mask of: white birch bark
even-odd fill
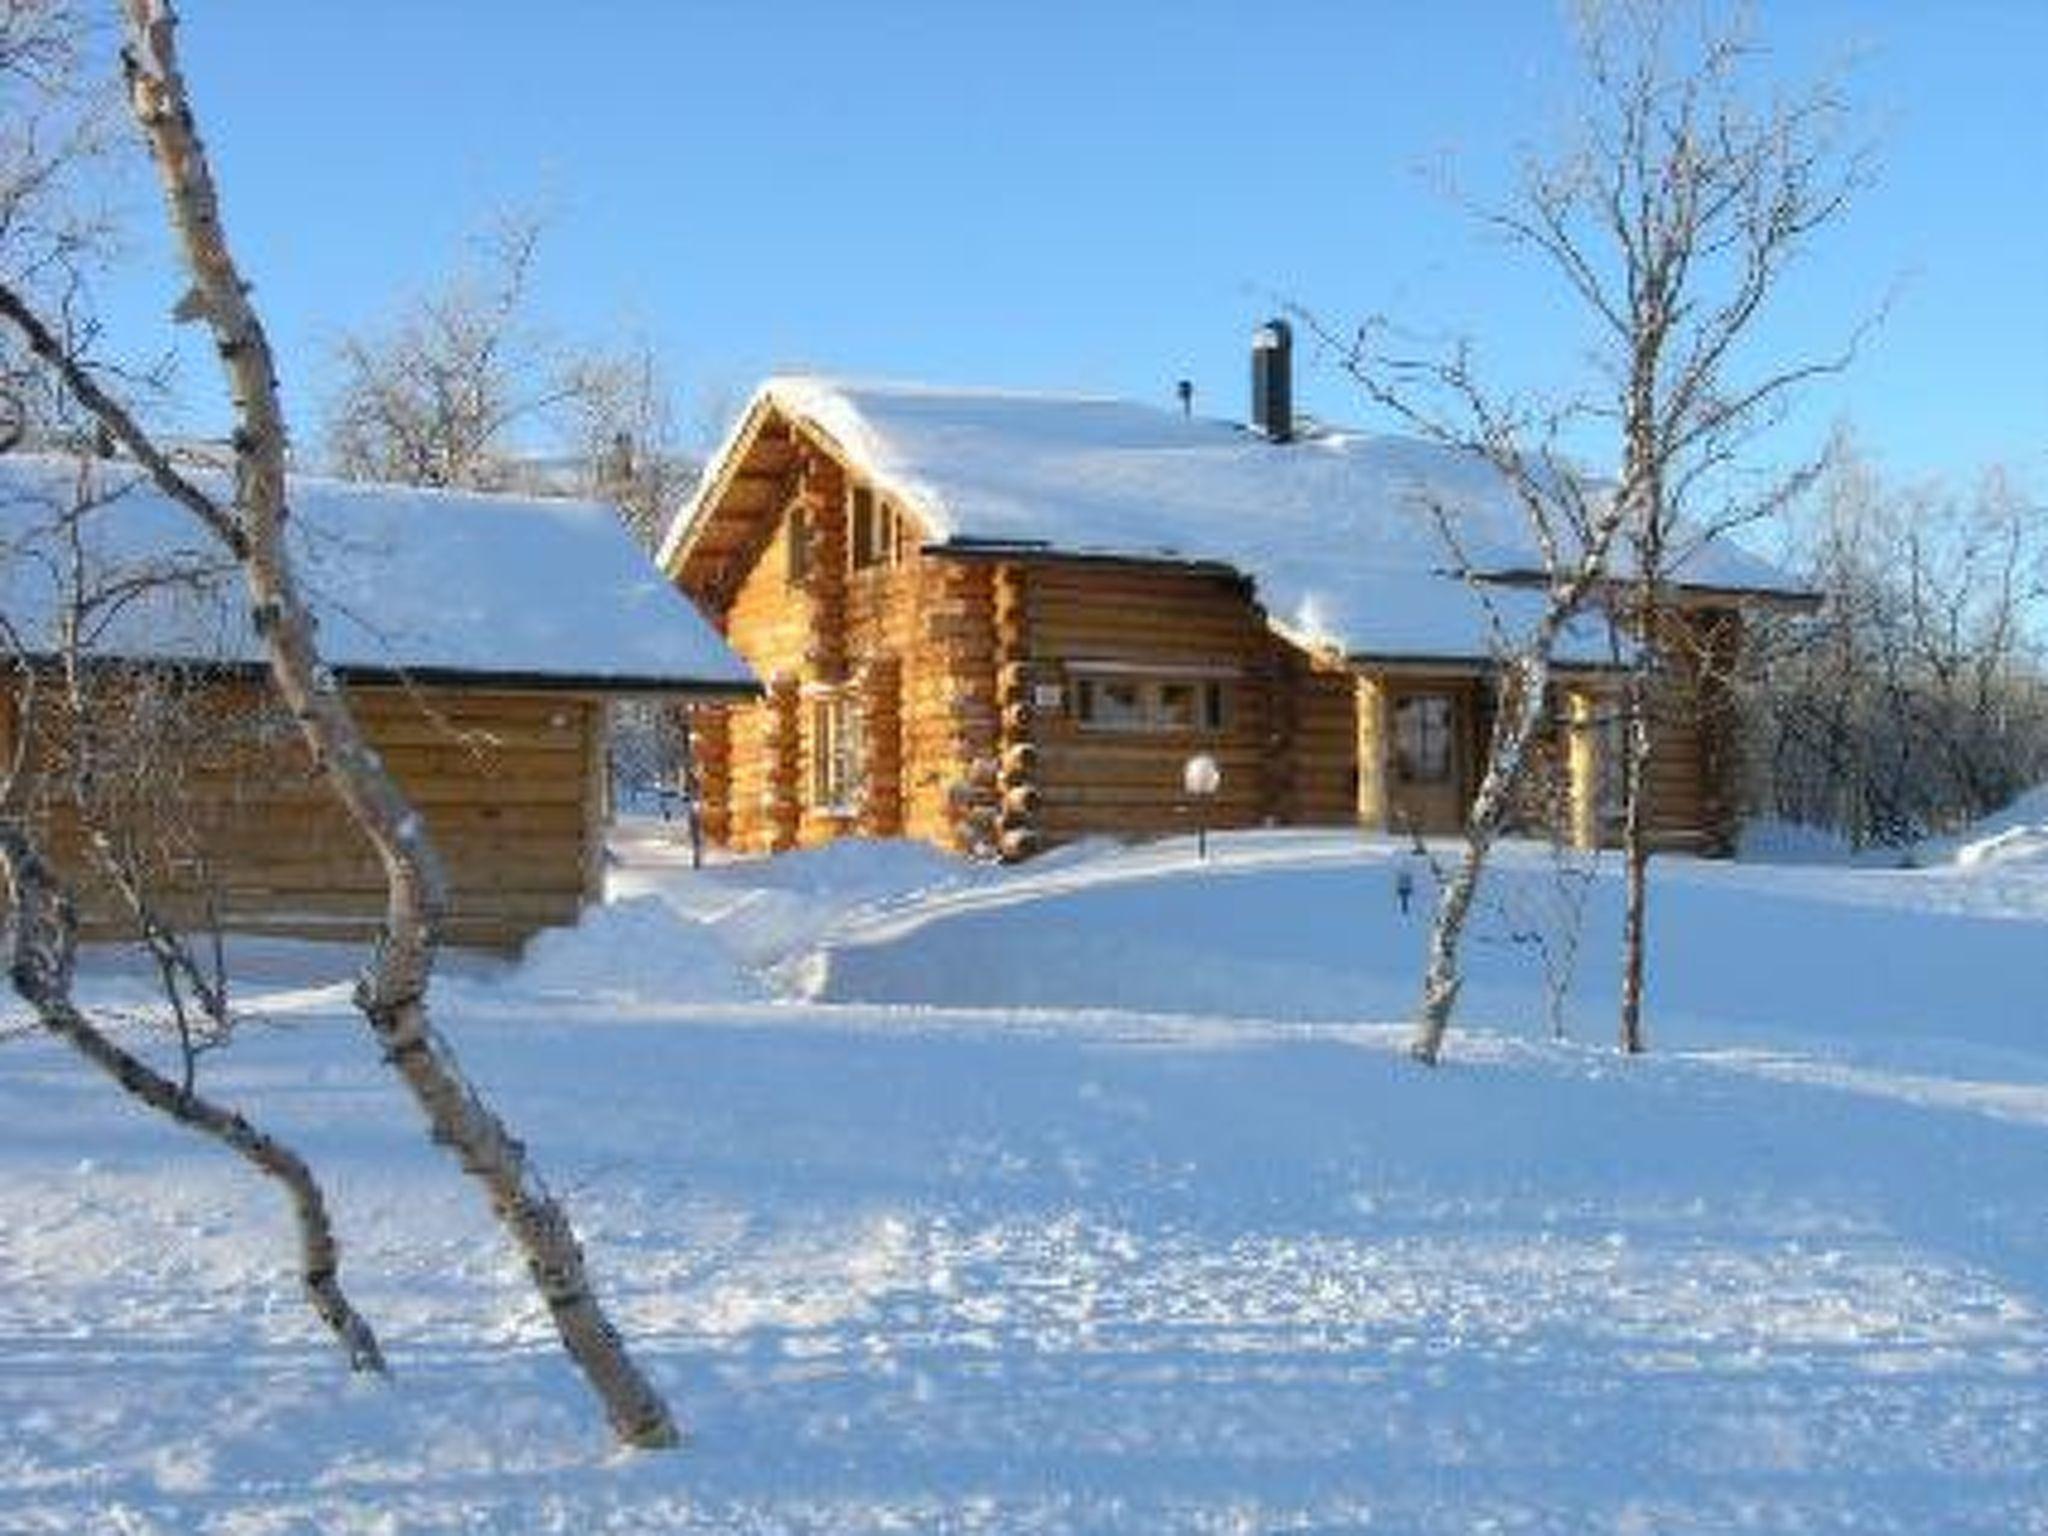
[[[221,222],[218,201],[178,64],[173,9],[159,0],[123,0],[130,28],[124,56],[130,106],[160,173],[169,219],[192,282],[179,316],[204,320],[213,335],[236,409],[234,525],[256,630],[264,644],[274,684],[339,801],[376,852],[385,872],[388,896],[382,935],[357,987],[357,1002],[387,1058],[411,1091],[433,1135],[485,1187],[494,1212],[520,1251],[566,1349],[600,1399],[616,1436],[625,1444],[648,1449],[675,1445],[680,1435],[665,1402],[631,1358],[592,1289],[581,1248],[567,1215],[530,1164],[525,1151],[463,1075],[430,1024],[426,999],[448,894],[442,864],[419,816],[367,743],[316,648],[313,620],[298,587],[284,541],[286,436],[268,341],[231,254]],[[183,501],[191,487],[174,476],[166,491]]]

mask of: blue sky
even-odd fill
[[[1476,233],[1424,170],[1448,162],[1478,192],[1500,185],[1519,145],[1554,138],[1571,75],[1563,9],[1545,0],[1313,3],[741,3],[647,0],[568,7],[475,0],[363,0],[323,7],[187,0],[183,44],[237,241],[272,326],[301,439],[313,437],[332,341],[445,274],[470,233],[506,207],[541,207],[551,220],[538,281],[542,309],[571,336],[643,335],[663,357],[697,433],[771,369],[1108,392],[1169,402],[1176,377],[1195,380],[1198,410],[1243,415],[1248,332],[1279,305],[1300,304],[1338,326],[1381,312],[1432,332],[1471,332],[1503,377],[1538,381],[1569,362],[1571,310],[1546,279]],[[1888,316],[1849,375],[1816,386],[1791,427],[1807,438],[1846,418],[1895,474],[1966,479],[1993,461],[2048,482],[2048,213],[2038,189],[2048,77],[2048,6],[2029,0],[1764,0],[1759,30],[1782,69],[1800,75],[1854,59],[1851,89],[1878,147],[1879,179],[1790,279],[1761,339],[1776,356],[1827,351],[1888,300]],[[107,294],[120,337],[150,347],[170,281],[144,249]],[[1372,423],[1353,386],[1308,357],[1300,393],[1318,415]],[[203,357],[192,356],[191,426],[209,426]],[[139,182],[132,211],[154,214]]]

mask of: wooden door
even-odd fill
[[[1461,824],[1468,801],[1469,695],[1465,690],[1445,685],[1403,687],[1393,691],[1388,703],[1387,785],[1389,830],[1440,833],[1455,831]]]

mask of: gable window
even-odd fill
[[[815,808],[829,813],[850,815],[856,812],[863,787],[864,725],[856,696],[848,690],[815,695],[811,701],[811,802]]]
[[[1453,751],[1453,710],[1451,697],[1439,694],[1413,694],[1397,699],[1393,711],[1393,754],[1396,779],[1404,783],[1434,784],[1448,782],[1452,775]]]
[[[810,561],[810,532],[809,519],[803,507],[799,506],[789,512],[786,534],[786,580],[789,585],[802,585],[808,577]]]
[[[1078,673],[1074,683],[1074,715],[1082,729],[1164,734],[1213,733],[1225,727],[1225,683],[1218,678],[1153,676],[1142,673]]]
[[[857,570],[896,562],[897,518],[893,506],[877,497],[868,487],[856,487],[849,493],[848,554],[850,565]]]

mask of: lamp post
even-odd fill
[[[1220,768],[1214,758],[1205,752],[1189,756],[1184,766],[1183,786],[1195,809],[1198,843],[1198,858],[1206,861],[1206,837],[1207,805],[1220,789],[1222,777]]]

